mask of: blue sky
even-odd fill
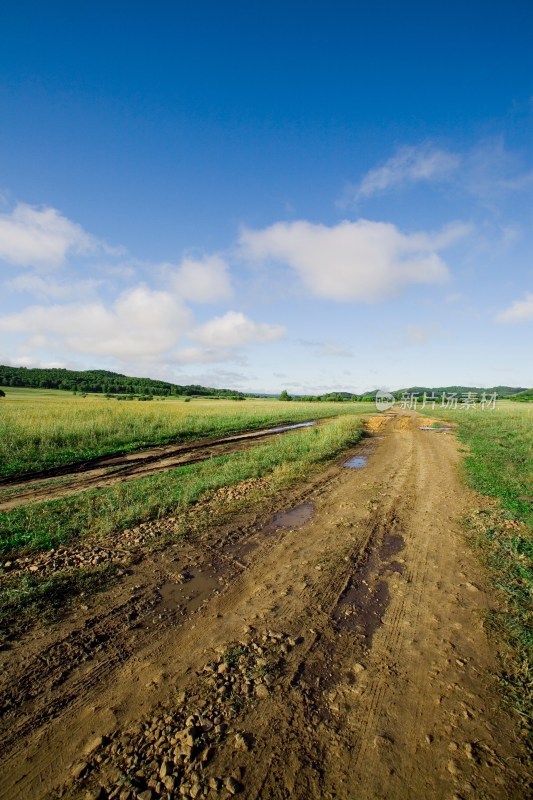
[[[3,3],[0,19],[0,362],[32,366],[101,367],[131,374],[261,391],[351,391],[418,384],[533,385],[533,6],[527,2],[314,2],[127,2],[27,3]]]

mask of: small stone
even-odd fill
[[[247,740],[241,733],[237,733],[234,740],[235,742],[235,748],[238,750],[248,751],[250,749],[249,744]]]
[[[104,744],[104,736],[98,736],[89,741],[89,742],[83,751],[85,755],[89,755],[93,753],[98,749]]]
[[[169,762],[165,761],[161,764],[161,766],[159,771],[159,775],[161,779],[164,779],[171,771],[171,766]]]
[[[85,796],[85,800],[107,800],[108,796],[106,789],[102,786],[94,791],[88,791]]]
[[[137,794],[137,800],[152,800],[153,796],[153,793],[151,789],[147,789]]]
[[[269,691],[267,686],[263,684],[258,684],[255,688],[255,694],[257,698],[262,699],[263,699],[269,696]]]
[[[353,667],[353,671],[356,673],[360,673],[366,670],[366,667],[362,664],[360,663],[356,663]]]
[[[88,767],[87,762],[82,761],[72,767],[71,771],[71,775],[74,780],[76,780],[81,777],[81,775],[85,772]]]
[[[237,780],[230,776],[224,779],[224,785],[228,792],[232,795],[234,795],[241,791],[243,787]]]
[[[431,734],[427,734],[425,737],[425,740],[428,745],[432,744],[434,740],[433,736]]]

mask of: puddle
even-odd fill
[[[189,613],[194,612],[208,598],[210,594],[219,584],[217,580],[212,574],[205,572],[199,572],[184,583],[167,582],[162,585],[160,590],[161,600],[158,610],[170,611],[181,610],[185,610]]]
[[[367,648],[371,645],[373,635],[382,623],[382,619],[390,600],[389,584],[383,579],[392,573],[402,573],[405,565],[391,558],[404,548],[404,540],[401,535],[387,533],[378,547],[374,546],[368,554],[366,560],[352,577],[332,617],[340,627],[362,637]]]
[[[381,560],[384,561],[399,553],[404,547],[404,540],[402,536],[398,534],[387,534],[382,542],[379,555]]]
[[[295,429],[313,426],[317,424],[316,421],[310,421],[306,422],[298,423],[285,426],[281,426],[268,429],[268,433],[273,433],[282,432]]]
[[[262,529],[262,533],[269,533],[281,528],[284,529],[295,529],[303,526],[310,520],[314,512],[315,508],[314,504],[310,502],[296,506],[288,511],[276,513],[272,518]]]
[[[261,543],[261,539],[266,535],[270,535],[281,529],[284,530],[292,530],[300,528],[308,522],[313,516],[315,509],[314,503],[309,502],[297,506],[287,511],[276,513],[263,527],[259,528],[254,536],[243,541],[237,541],[228,548],[228,553],[239,562],[247,563],[251,555],[257,550]]]
[[[344,463],[343,466],[347,468],[355,469],[359,469],[363,468],[367,465],[368,457],[366,456],[354,456]]]
[[[421,430],[425,430],[437,432],[444,431],[448,431],[452,429],[450,426],[435,427],[429,426],[420,426],[419,429]]]

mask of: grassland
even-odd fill
[[[483,556],[490,579],[502,597],[502,609],[489,614],[487,620],[498,640],[507,647],[502,649],[503,666],[502,681],[514,706],[530,734],[533,730],[533,415],[531,406],[501,401],[494,410],[461,410],[450,412],[435,409],[434,415],[457,424],[459,438],[467,450],[463,464],[468,484],[481,493],[498,501],[493,507],[478,509],[466,520],[473,542]]]
[[[275,425],[340,415],[368,413],[372,405],[356,403],[299,403],[270,400],[248,400],[244,401],[195,399],[190,402],[178,399],[155,400],[149,403],[121,402],[95,395],[81,398],[61,391],[6,388],[6,397],[0,401],[0,477],[10,477],[73,463],[98,456],[132,451],[147,446],[227,434]]]

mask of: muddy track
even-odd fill
[[[147,557],[131,569],[122,584],[51,629],[24,638],[2,657],[8,700],[0,732],[5,740],[0,798],[46,798],[58,786],[65,797],[229,797],[240,784],[245,798],[355,798],[364,800],[528,797],[528,775],[514,722],[503,710],[495,678],[496,664],[481,621],[488,601],[458,520],[473,501],[458,480],[454,436],[422,431],[409,415],[389,419],[382,438],[363,442],[349,454],[368,454],[367,466],[360,470],[342,469],[343,458],[303,487],[286,494],[283,505],[260,517],[250,510],[219,529]],[[179,707],[176,693],[184,689],[204,708],[206,737],[212,736],[204,669],[218,651],[236,641],[246,646],[286,640],[279,669],[262,693],[229,709],[229,728],[212,740],[208,760],[195,762],[195,752],[167,767],[164,724],[155,723],[154,743],[132,786],[124,782],[123,754],[146,746],[150,721]],[[112,737],[93,755],[90,743],[96,737]],[[252,745],[235,747],[235,734],[241,732]],[[275,515],[299,507],[297,515]],[[176,580],[187,569],[185,584]],[[175,769],[175,778],[160,777]]]
[[[21,477],[0,479],[0,511],[5,511],[23,505],[72,495],[77,493],[163,472],[176,467],[185,466],[229,453],[243,450],[254,445],[265,437],[281,435],[321,423],[311,421],[247,432],[230,436],[162,446],[117,456],[106,456],[75,464],[45,470]]]

